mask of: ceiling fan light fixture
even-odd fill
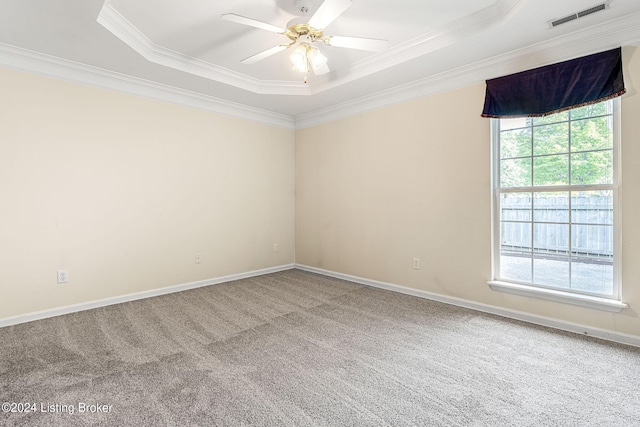
[[[316,76],[323,75],[332,72],[327,65],[327,59],[317,47],[312,44],[322,41],[325,45],[377,52],[387,48],[387,40],[353,37],[324,35],[323,29],[337,18],[352,5],[352,0],[323,0],[309,20],[304,17],[294,18],[287,24],[287,28],[281,28],[264,22],[234,14],[223,14],[222,19],[284,35],[290,39],[290,43],[285,43],[258,53],[241,61],[246,64],[252,64],[271,56],[293,46],[293,51],[290,57],[293,70],[304,73],[306,82],[306,75],[311,69]],[[297,9],[304,15],[311,9],[311,5],[314,0],[295,0]]]
[[[309,70],[309,62],[307,56],[307,50],[309,45],[305,43],[302,43],[296,47],[290,57],[291,62],[294,70],[297,71],[307,73]]]
[[[307,55],[308,61],[311,66],[315,72],[319,70],[326,65],[327,59],[320,51],[317,47],[313,46],[309,46],[307,50]]]

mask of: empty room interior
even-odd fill
[[[640,6],[637,0],[462,0],[454,2],[369,0],[241,0],[230,2],[123,0],[0,1],[0,425],[638,425],[640,390]]]

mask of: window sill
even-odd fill
[[[524,296],[539,298],[556,302],[565,303],[589,308],[611,312],[619,312],[623,309],[628,308],[628,305],[620,301],[607,298],[576,294],[557,290],[546,289],[506,282],[498,281],[488,281],[489,286],[495,291],[504,292]]]

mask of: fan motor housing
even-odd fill
[[[305,23],[301,23],[290,26],[287,30],[286,36],[294,41],[298,40],[300,36],[308,36],[313,41],[318,39],[322,39],[323,35],[323,31],[312,27]]]

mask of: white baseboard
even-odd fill
[[[224,276],[157,289],[135,293],[78,304],[6,318],[0,320],[0,327],[4,327],[111,305],[203,287],[288,270],[294,268],[369,286],[375,287],[453,305],[491,314],[570,332],[596,337],[602,339],[640,347],[640,336],[631,335],[609,330],[592,327],[528,313],[429,292],[393,284],[327,270],[300,264],[288,264],[279,266]]]
[[[476,302],[415,289],[393,284],[350,275],[300,264],[295,264],[295,268],[302,270],[361,284],[440,302],[470,309],[552,328],[625,344],[640,347],[640,336],[632,335],[604,329],[597,328],[524,312]]]
[[[263,275],[296,268],[293,263],[284,265],[235,274],[188,283],[146,291],[119,296],[47,310],[1,319],[0,320],[0,327],[4,327],[27,322],[73,313],[121,303],[193,289]]]

